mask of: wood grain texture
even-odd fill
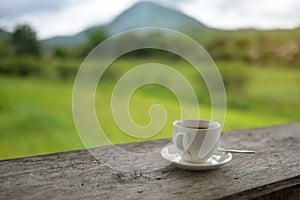
[[[133,162],[135,167],[128,172],[119,171],[104,164],[105,160],[98,161],[85,150],[74,151],[40,156],[7,160],[0,161],[0,199],[217,199],[221,198],[228,199],[249,199],[264,195],[300,184],[300,123],[285,125],[246,130],[232,131],[223,133],[221,140],[222,146],[226,148],[237,148],[254,149],[258,153],[254,155],[248,155],[234,154],[231,162],[216,170],[204,172],[193,172],[177,169],[173,164],[167,163],[158,153],[142,158],[134,156],[128,157],[122,157],[122,155],[115,155],[110,146],[93,149],[99,155],[110,155],[113,163],[122,166]],[[168,144],[170,140],[159,140],[145,142],[120,145],[121,148],[134,152],[159,151],[164,145]],[[162,166],[162,168],[151,171],[152,166]]]

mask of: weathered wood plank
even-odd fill
[[[140,170],[140,166],[151,164],[166,164],[159,154],[155,154],[148,162],[139,160],[135,157],[126,158],[115,161],[120,163],[132,162],[136,164],[137,168],[127,172],[118,171],[107,166],[96,160],[85,150],[60,153],[48,155],[24,158],[0,161],[0,199],[142,199],[215,199],[219,198],[236,199],[248,199],[285,189],[300,184],[300,122],[286,125],[238,131],[225,132],[222,136],[222,147],[256,149],[258,154],[252,155],[244,155],[234,154],[233,160],[218,170],[203,172],[193,172],[177,169],[172,163],[166,167],[150,172]],[[159,151],[170,140],[159,140],[140,143],[125,144],[121,146],[129,150],[141,150],[145,152],[155,150]],[[94,150],[101,155],[110,152],[111,147],[101,147]]]

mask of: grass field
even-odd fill
[[[4,159],[18,157],[64,151],[84,148],[77,134],[73,120],[72,111],[72,98],[73,80],[55,80],[33,77],[24,78],[9,76],[0,76],[0,83],[0,159]],[[224,130],[238,129],[265,126],[300,121],[300,115],[298,111],[300,107],[300,69],[258,66],[243,66],[244,73],[248,76],[248,80],[244,87],[237,90],[233,87],[227,89],[228,106]],[[142,126],[149,123],[148,109],[154,104],[160,104],[164,106],[168,114],[165,126],[158,134],[148,139],[167,138],[171,137],[173,120],[180,118],[180,110],[176,98],[167,90],[158,86],[143,87],[134,94],[130,102],[130,111],[135,122]],[[110,108],[110,99],[114,81],[106,81],[101,84],[97,90],[96,99],[96,110],[99,121],[105,132],[114,143],[122,143],[142,140],[125,135],[115,124]],[[114,64],[114,68],[119,68],[120,75],[133,66],[139,65],[142,61],[136,60],[122,60]],[[190,78],[194,74],[193,70],[187,67],[182,67],[187,63],[174,61],[166,62]],[[199,102],[202,118],[210,118],[209,96]],[[218,63],[218,67],[226,67],[230,65],[243,65],[238,63]],[[191,107],[187,109],[195,109]]]

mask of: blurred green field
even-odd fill
[[[73,83],[72,79],[66,80],[60,80],[48,78],[5,76],[1,75],[0,82],[0,159],[12,158],[33,155],[50,153],[84,148],[77,134],[73,120],[72,111],[72,95]],[[247,78],[247,82],[240,88],[237,83],[226,85],[228,106],[224,130],[240,129],[272,125],[300,121],[300,115],[298,111],[300,107],[300,70],[295,68],[285,68],[262,66],[257,65],[253,66],[237,63],[221,62],[217,64],[221,71],[225,68],[230,68],[232,74],[236,70],[243,73]],[[141,87],[133,96],[130,102],[130,110],[133,118],[138,124],[143,125],[149,123],[148,109],[154,104],[162,104],[168,113],[167,121],[164,128],[155,136],[147,139],[168,138],[172,135],[172,121],[180,118],[180,112],[179,105],[174,95],[166,89],[158,86]],[[97,90],[96,99],[96,111],[101,125],[113,143],[124,143],[142,140],[130,137],[122,132],[115,124],[110,108],[110,99],[115,79],[101,82]],[[149,62],[151,60],[122,59],[112,65],[108,72],[113,72],[116,79],[131,68],[140,64]],[[194,70],[183,61],[168,61],[162,64],[172,66],[186,76],[195,83],[199,77],[194,77]],[[201,113],[201,118],[210,118],[210,106],[207,90],[196,87],[194,88],[198,91]]]

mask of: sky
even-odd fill
[[[59,35],[70,35],[75,34],[89,27],[108,23],[114,19],[119,14],[140,0],[138,0],[66,0],[0,0],[0,27],[11,32],[16,25],[26,23],[31,25],[37,33],[38,39],[43,39]],[[222,29],[253,28],[261,29],[288,28],[294,28],[300,25],[300,0],[261,0],[257,1],[251,0],[159,0],[152,0],[152,1],[180,11],[190,16],[211,27]]]

